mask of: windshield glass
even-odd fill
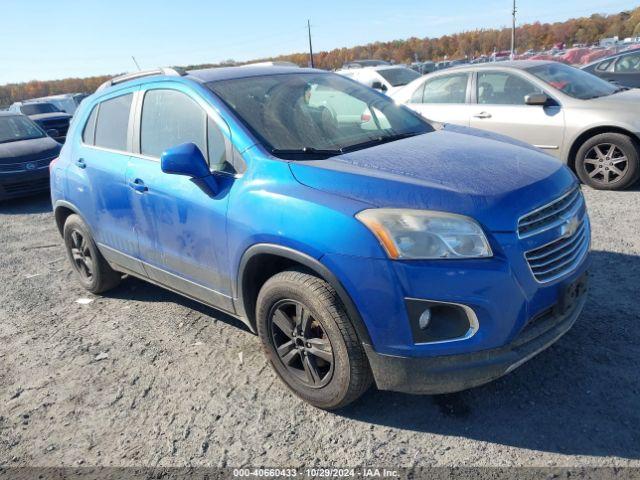
[[[406,68],[393,68],[389,69],[382,69],[377,71],[382,77],[394,87],[406,85],[420,76],[420,74],[413,70]]]
[[[61,111],[57,107],[50,103],[30,103],[28,104],[23,104],[20,109],[23,114],[28,115],[33,115],[47,113],[56,113]]]
[[[9,142],[41,138],[45,136],[45,133],[32,121],[25,117],[16,115],[9,115],[7,116],[0,116],[0,143],[5,143]]]
[[[591,99],[611,95],[620,89],[616,86],[589,73],[560,63],[548,63],[529,68],[528,71],[532,74],[553,87],[572,97],[580,99]]]
[[[407,136],[433,131],[431,125],[417,115],[397,105],[390,99],[358,83],[335,74],[295,73],[297,74],[268,75],[211,82],[207,85],[230,107],[261,142],[276,155],[285,158],[297,158],[293,154],[339,154],[352,149],[365,148],[371,144],[390,141]]]

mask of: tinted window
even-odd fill
[[[50,103],[31,103],[22,105],[20,109],[24,115],[32,115],[48,113],[58,113],[62,111],[56,107],[56,106]]]
[[[410,102],[411,103],[422,103],[425,86],[425,83],[421,83],[419,87],[415,90],[411,97]]]
[[[610,83],[590,73],[556,62],[551,62],[526,69],[532,74],[553,87],[572,97],[580,99],[591,99],[610,95],[616,92],[618,88]]]
[[[468,76],[465,72],[460,74],[448,75],[435,78],[427,82],[424,89],[423,98],[423,103],[445,103],[460,104],[465,103],[466,99]]]
[[[381,142],[394,140],[403,136],[433,131],[431,126],[415,114],[386,97],[382,96],[362,85],[335,74],[323,73],[295,73],[297,74],[265,75],[212,82],[208,85],[237,115],[266,147],[275,154],[285,158],[299,158],[295,155],[323,155],[317,150],[323,150],[325,154],[336,155],[352,149],[364,148]]]
[[[623,56],[616,63],[614,68],[614,72],[619,73],[640,73],[640,52],[632,54]]]
[[[608,69],[612,62],[612,60],[606,60],[608,61],[601,62],[601,63],[597,65],[596,70],[601,71],[605,71]]]
[[[127,144],[129,117],[133,94],[128,94],[101,102],[95,130],[95,145],[100,147],[123,151],[127,151]]]
[[[94,145],[95,137],[95,126],[97,117],[98,109],[98,104],[93,109],[84,129],[82,138],[84,143],[88,145]]]
[[[163,151],[171,147],[190,142],[195,143],[200,149],[205,157],[207,156],[207,119],[204,110],[193,100],[183,93],[172,90],[150,90],[145,94],[143,106],[140,137],[142,154],[154,157],[160,157]]]
[[[421,76],[413,70],[406,68],[393,68],[391,69],[382,69],[377,71],[381,76],[393,86],[402,86],[407,84]]]
[[[0,116],[0,143],[5,143],[24,140],[40,138],[45,136],[44,132],[32,121],[26,117],[17,115],[11,115],[9,116]]]
[[[541,92],[541,90],[519,76],[504,72],[479,72],[477,83],[477,96],[479,104],[525,105],[525,96],[535,92]]]

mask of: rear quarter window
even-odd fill
[[[98,104],[92,110],[90,115],[85,125],[82,136],[83,143],[87,145],[94,145],[95,141],[95,129],[97,117],[98,109]]]

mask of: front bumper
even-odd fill
[[[18,198],[38,193],[49,191],[49,172],[48,167],[35,170],[17,173],[5,174],[0,174],[0,200],[5,200],[14,198]]]
[[[435,357],[403,357],[377,353],[371,346],[364,345],[378,389],[417,394],[439,394],[456,392],[484,384],[496,379],[510,372],[553,344],[572,327],[583,308],[586,301],[586,293],[583,293],[566,313],[561,314],[555,308],[540,316],[534,318],[512,342],[503,347],[466,354],[450,355]]]

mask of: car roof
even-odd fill
[[[203,83],[243,78],[273,75],[309,73],[330,73],[326,71],[317,69],[283,66],[264,66],[221,67],[197,70],[191,70],[186,72],[186,78],[192,78]],[[154,77],[149,77],[150,81]]]
[[[601,57],[579,68],[584,68],[598,64],[602,62],[611,60],[628,55],[632,54],[636,54],[640,53],[640,48],[632,48],[632,49],[612,54],[607,56]]]
[[[0,117],[17,116],[25,116],[21,114],[16,112],[8,111],[3,111],[0,111]]]
[[[457,66],[444,70],[438,71],[440,72],[469,69],[467,70],[485,69],[508,68],[524,70],[535,66],[547,64],[556,64],[561,63],[548,60],[508,60],[510,61],[491,62],[475,64],[466,64]]]

